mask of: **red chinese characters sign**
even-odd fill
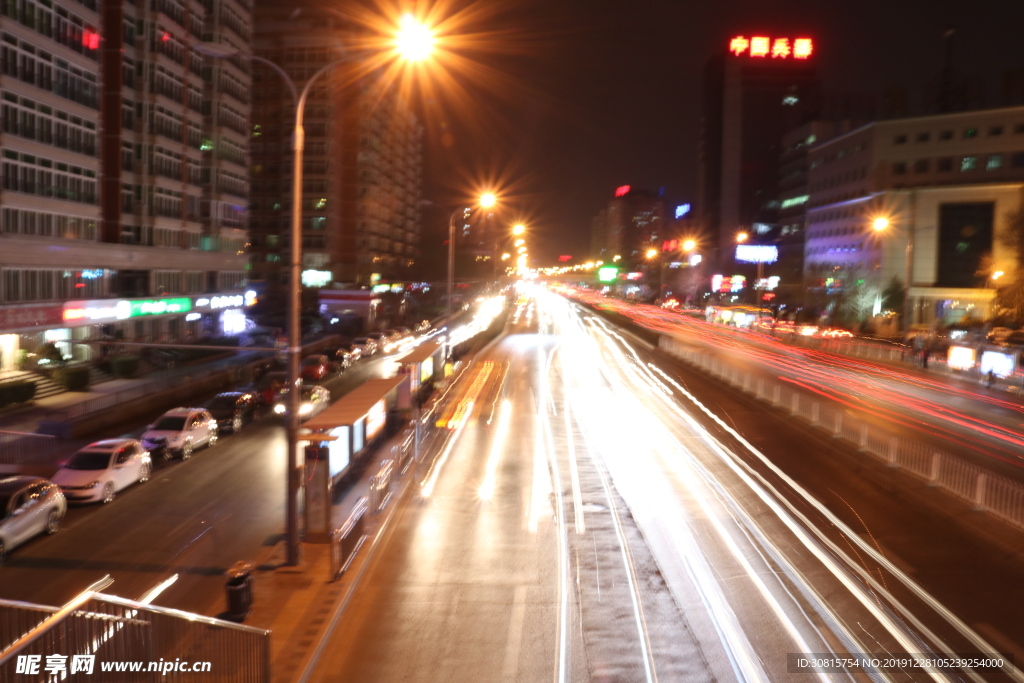
[[[738,36],[731,39],[729,45],[729,51],[737,56],[747,55],[754,58],[779,59],[797,59],[801,60],[809,58],[814,50],[813,40],[809,38],[771,38],[767,36]]]

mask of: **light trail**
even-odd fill
[[[512,411],[511,402],[506,399],[501,402],[497,425],[485,469],[485,476],[479,491],[479,496],[483,501],[491,500],[494,494],[496,473],[498,463],[502,454],[505,450],[509,425]]]

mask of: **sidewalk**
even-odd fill
[[[285,566],[285,545],[282,538],[255,558],[253,606],[244,623],[249,626],[271,630],[271,668],[273,683],[291,683],[297,680],[313,659],[349,598],[355,591],[398,507],[411,488],[415,488],[416,473],[436,433],[421,438],[420,459],[413,458],[404,474],[393,471],[390,498],[382,511],[375,514],[372,510],[366,512],[364,535],[366,541],[358,551],[347,571],[336,581],[330,581],[330,544],[302,543],[299,566]],[[331,510],[332,528],[340,528],[360,497],[369,496],[369,480],[379,469],[380,461],[391,456],[391,448],[402,443],[404,431],[380,443],[343,494],[335,496]],[[223,615],[225,598],[221,598],[206,611],[211,616]]]

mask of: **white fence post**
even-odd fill
[[[939,486],[939,482],[941,458],[941,454],[937,451],[932,453],[931,471],[930,469],[929,480],[931,486]]]
[[[816,401],[811,404],[811,424],[816,426],[819,422],[820,416],[820,404]]]
[[[977,477],[973,502],[976,510],[984,510],[985,508],[984,501],[986,492],[987,474],[983,473],[979,473]]]
[[[899,443],[898,437],[894,436],[890,438],[887,456],[887,464],[890,466],[895,467],[897,458]]]
[[[765,382],[763,377],[758,379],[758,386],[757,395],[762,398],[766,398],[765,387]]]
[[[794,391],[791,398],[791,411],[794,415],[799,413],[799,401],[800,397],[799,393]]]
[[[868,426],[862,423],[860,431],[859,448],[862,450],[867,450],[868,442]]]
[[[834,436],[838,437],[841,435],[842,427],[842,411],[837,410],[835,414],[834,432]]]
[[[781,402],[781,385],[777,384],[773,388],[773,397],[772,399],[773,405],[779,405]]]

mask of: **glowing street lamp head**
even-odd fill
[[[526,228],[523,224],[518,224],[513,227],[512,232],[513,235],[520,235],[524,233]]]
[[[741,232],[737,234],[736,239],[738,243],[742,243],[746,242],[749,236],[747,232]]]
[[[491,192],[482,193],[479,199],[479,205],[483,208],[489,208],[493,207],[496,203],[497,199],[495,194]]]
[[[516,239],[513,245],[518,247],[523,245],[524,243],[525,245],[525,240],[521,239]]]
[[[695,240],[690,239],[683,241],[683,250],[686,252],[692,251],[696,246]]]
[[[395,47],[399,55],[407,61],[421,61],[429,57],[434,48],[435,38],[432,30],[426,26],[418,22],[412,14],[407,13],[401,17],[395,39]]]
[[[651,259],[657,256],[659,252],[655,249],[651,248],[646,251],[646,258]]]
[[[1004,271],[996,271],[992,273],[992,280],[997,280],[1005,274]]]
[[[880,232],[885,230],[890,226],[890,222],[887,218],[883,217],[876,217],[872,222],[872,227],[876,232]]]

